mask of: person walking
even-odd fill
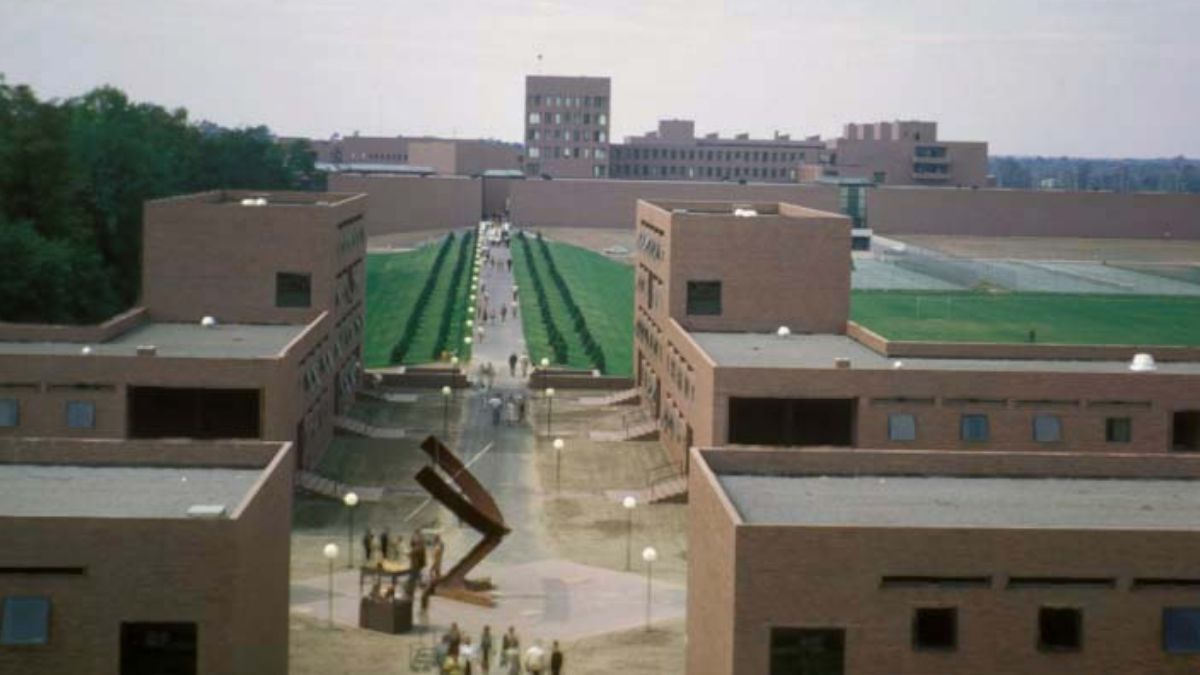
[[[362,538],[364,563],[370,562],[374,537],[373,532],[371,528],[367,528]]]
[[[480,636],[479,648],[479,659],[482,671],[485,675],[490,672],[491,654],[493,648],[492,633],[491,635],[490,625],[485,625]]]
[[[510,626],[507,632],[502,636],[501,649],[501,667],[509,665],[512,659],[511,655],[515,652],[519,655],[519,645],[519,641],[516,635],[514,626]],[[515,660],[519,663],[519,656]],[[511,670],[509,672],[520,672]]]
[[[564,656],[556,639],[553,643],[550,659],[550,669],[551,675],[561,675],[562,670],[564,663]]]
[[[516,368],[518,361],[518,357],[515,352],[510,354],[510,356],[508,360],[510,368],[510,376],[515,377]]]
[[[512,264],[512,258],[510,257],[506,259],[506,271],[510,272],[511,274]]]
[[[518,394],[517,399],[517,423],[524,423],[526,416],[526,400],[524,396]]]
[[[506,305],[501,305],[500,312],[500,319],[501,323],[505,322],[507,317],[508,309]]]
[[[442,563],[444,552],[444,544],[439,534],[434,536],[432,555],[432,561],[430,569],[430,578],[432,582],[440,578],[442,573]]]
[[[479,325],[476,330],[477,338],[477,343],[483,344],[485,336],[485,330],[483,325]],[[485,316],[486,318],[486,311]]]
[[[519,304],[517,300],[513,300],[511,304],[512,310],[512,315],[514,319],[518,318],[519,314]]]
[[[522,354],[520,357],[521,378],[527,378],[530,365],[530,360],[527,354]]]
[[[426,563],[426,555],[424,541],[419,531],[414,531],[410,541],[408,556],[409,556],[409,575],[406,592],[407,596],[411,599],[415,596],[415,591],[420,582],[422,573]]]
[[[493,426],[498,426],[500,422],[502,411],[504,404],[503,400],[498,396],[494,396],[488,400],[488,404],[491,410],[492,416]]]
[[[379,541],[380,559],[385,560],[389,559],[389,554],[390,532],[386,527],[379,533]]]

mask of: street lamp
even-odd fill
[[[560,478],[561,456],[561,451],[565,445],[562,438],[555,438],[552,445],[555,451],[556,461],[555,471],[556,487],[556,492],[560,491]]]
[[[548,372],[548,368],[550,364],[549,358],[543,357],[540,361],[540,365],[542,376],[543,383],[543,388],[547,387],[546,386],[546,379]]]
[[[448,442],[448,412],[450,399],[452,395],[452,390],[450,386],[443,386],[441,390],[444,404],[443,407],[443,436],[444,442]]]
[[[637,505],[637,500],[633,495],[628,495],[622,501],[622,505],[625,509],[627,513],[627,535],[626,560],[625,571],[631,571],[631,549],[633,512]]]
[[[345,494],[342,501],[348,510],[348,549],[349,555],[347,568],[352,568],[354,555],[354,516],[355,508],[359,502],[359,497],[355,492],[351,491]]]
[[[646,608],[646,630],[650,631],[651,617],[652,581],[652,567],[658,556],[657,551],[652,547],[646,547],[642,553],[642,557],[647,565],[647,585]]]
[[[555,393],[554,388],[546,388],[544,392],[547,402],[547,423],[546,432],[547,436],[551,436],[552,422],[552,404]]]
[[[334,560],[338,557],[339,551],[337,545],[333,543],[329,543],[324,546],[323,553],[324,557],[329,561],[328,611],[328,619],[329,625],[332,629],[333,623],[333,580]]]

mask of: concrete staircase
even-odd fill
[[[646,499],[648,503],[683,503],[687,501],[688,483],[686,475],[677,475],[652,484],[648,489]]]
[[[352,486],[338,482],[313,472],[300,470],[296,475],[296,485],[300,488],[314,494],[332,499],[340,500],[349,492],[355,492],[362,502],[378,502],[382,500],[384,489],[380,487],[372,487]]]
[[[335,428],[353,434],[370,438],[389,439],[399,439],[407,437],[406,430],[399,428],[373,426],[360,420],[345,416],[337,416],[334,420]]]
[[[639,389],[635,388],[631,388],[611,393],[604,396],[589,396],[581,397],[577,400],[580,405],[597,407],[601,406],[618,405],[632,405],[637,403],[639,396]]]

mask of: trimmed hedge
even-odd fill
[[[472,257],[472,249],[473,233],[467,233],[461,237],[454,269],[452,270],[447,293],[448,305],[442,315],[431,356],[434,361],[439,360],[446,351],[457,353],[457,344],[458,330],[452,335],[452,327],[461,325],[461,316],[454,311],[456,300],[468,269],[468,264]]]
[[[563,300],[574,329],[587,356],[594,367],[603,373],[607,373],[607,362],[602,349],[594,337],[587,323],[585,316],[573,297],[569,287],[565,281],[548,246],[539,231],[537,238],[538,247],[547,267],[548,273]]]
[[[528,269],[540,311],[540,317],[546,332],[548,344],[553,354],[553,362],[561,364],[567,363],[569,353],[565,338],[555,322],[549,306],[546,290],[537,267],[534,263],[534,257],[527,237],[523,231],[518,233],[517,240],[522,248],[529,262]]]
[[[392,349],[390,356],[390,362],[394,364],[401,363],[410,349],[420,323],[421,318],[429,302],[437,282],[442,267],[455,239],[455,235],[452,231],[443,241],[439,248],[436,258],[413,307],[400,338]]]

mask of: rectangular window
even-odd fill
[[[1052,651],[1079,651],[1082,647],[1082,611],[1075,608],[1058,608],[1042,607],[1039,611],[1039,640],[1038,645],[1040,649]]]
[[[308,308],[311,304],[311,274],[279,272],[276,276],[276,307],[285,308]]]
[[[1132,422],[1131,418],[1125,417],[1112,417],[1106,418],[1105,427],[1106,441],[1112,443],[1126,443],[1131,442],[1132,436]]]
[[[0,399],[0,428],[9,427],[16,427],[19,423],[19,403],[17,399],[4,398],[6,399]]]
[[[987,441],[989,436],[989,428],[987,416],[982,414],[967,414],[961,416],[960,427],[960,438],[964,441],[972,441],[976,442]]]
[[[44,645],[48,643],[50,608],[50,600],[46,597],[23,597],[16,596],[4,598],[2,617],[0,615],[0,645]]]
[[[1059,417],[1055,415],[1035,415],[1033,419],[1033,438],[1036,442],[1047,443],[1059,442],[1062,440],[1061,433],[1061,421]]]
[[[914,611],[912,626],[912,647],[917,650],[933,650],[952,651],[956,649],[957,643],[957,610],[953,608],[919,608]]]
[[[888,418],[888,436],[890,441],[914,441],[916,438],[916,427],[915,416],[911,414],[896,413],[898,414],[890,414]]]
[[[66,405],[66,410],[67,424],[69,428],[93,428],[95,425],[95,403],[88,401],[68,401]]]
[[[688,315],[718,315],[722,314],[721,299],[721,281],[687,281],[687,302],[686,310]]]
[[[1165,607],[1162,616],[1163,650],[1169,653],[1200,653],[1200,608],[1192,607]]]

